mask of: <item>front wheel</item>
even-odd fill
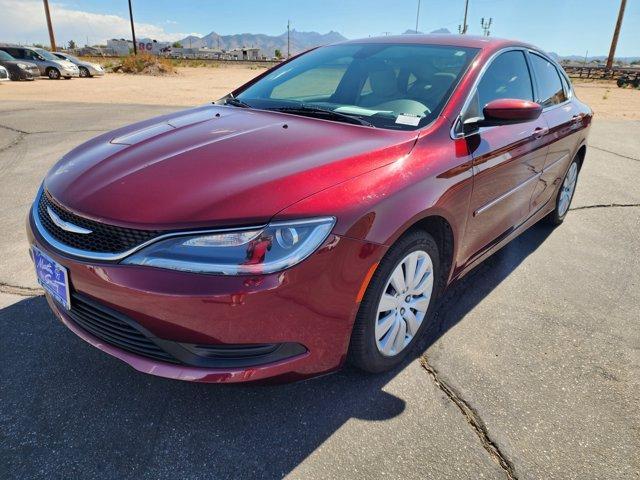
[[[575,192],[579,172],[578,159],[575,157],[566,173],[556,198],[556,207],[547,217],[548,222],[554,225],[560,225],[564,220],[569,210],[570,205]]]
[[[90,76],[89,70],[85,67],[80,67],[79,70],[79,76],[83,78],[91,77]]]
[[[381,372],[392,369],[403,361],[425,329],[431,322],[432,308],[439,289],[438,281],[440,272],[438,248],[433,238],[424,231],[414,231],[405,235],[392,246],[378,266],[363,297],[353,328],[349,353],[349,361],[360,369],[370,372]]]
[[[60,71],[55,68],[49,68],[46,73],[47,73],[48,78],[54,80],[60,79],[61,73],[60,75]]]

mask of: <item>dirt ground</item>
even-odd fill
[[[177,75],[162,77],[129,75],[123,74],[108,74],[101,78],[64,80],[54,81],[43,79],[32,82],[7,82],[0,85],[0,101],[49,101],[95,103],[107,103],[190,106],[209,102],[222,96],[262,72],[267,67],[251,66],[222,65],[216,68],[206,67],[197,68],[179,67]],[[596,118],[611,119],[640,120],[640,90],[617,88],[614,83],[580,81],[574,83],[577,96],[591,106],[596,114]]]

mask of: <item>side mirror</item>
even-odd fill
[[[530,101],[515,99],[499,99],[489,102],[483,109],[484,118],[475,117],[465,120],[463,124],[463,132],[470,133],[481,127],[505,125],[521,123],[536,120],[542,112],[542,106],[537,103]]]

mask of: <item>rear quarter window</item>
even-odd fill
[[[556,68],[551,62],[537,54],[533,53],[530,56],[538,88],[537,102],[544,107],[559,104],[567,100],[567,95],[561,79],[560,74]]]

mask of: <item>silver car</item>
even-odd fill
[[[98,64],[93,63],[82,60],[72,55],[66,53],[60,52],[54,52],[55,56],[63,60],[66,60],[76,65],[79,69],[79,73],[80,77],[86,77],[101,76],[105,74],[105,72],[102,66]]]
[[[74,64],[66,60],[62,60],[46,50],[33,47],[11,46],[0,46],[0,49],[8,53],[15,58],[33,63],[37,65],[41,75],[46,76],[51,79],[58,79],[62,77],[68,79],[74,77],[80,77],[79,68]]]

